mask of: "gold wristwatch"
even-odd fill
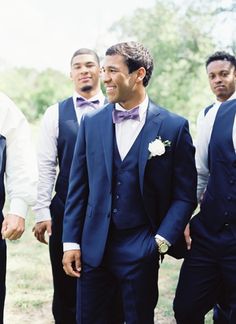
[[[162,240],[158,238],[155,239],[158,246],[158,249],[160,254],[164,254],[168,251],[169,247],[169,246],[165,240]]]

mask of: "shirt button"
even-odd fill
[[[117,213],[117,209],[115,207],[113,210],[113,213]]]

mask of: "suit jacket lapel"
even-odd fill
[[[100,126],[102,140],[104,152],[106,168],[110,185],[112,182],[112,174],[113,154],[113,143],[114,131],[112,117],[112,111],[114,108],[114,104],[110,104],[104,108]]]
[[[149,143],[153,141],[157,138],[160,127],[163,119],[161,114],[160,113],[160,109],[150,101],[149,102],[149,103],[146,120],[144,127],[143,127],[141,140],[139,158],[139,174],[140,186],[142,194],[143,194],[143,187],[144,177],[145,167],[148,160],[149,154],[148,147]]]

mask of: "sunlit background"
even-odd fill
[[[79,47],[90,47],[98,49],[102,54],[106,47],[117,41],[116,35],[110,33],[109,28],[122,17],[127,16],[132,16],[138,8],[151,8],[159,1],[151,0],[120,0],[116,1],[104,0],[6,0],[0,0],[0,55],[1,65],[22,66],[32,67],[42,69],[49,67],[57,69],[61,71],[67,72],[69,67],[68,62],[70,55]],[[226,12],[219,15],[215,22],[214,26],[213,35],[219,40],[229,44],[232,40],[234,27],[232,17],[232,12]],[[213,2],[216,8],[229,9],[235,1],[230,0],[216,1],[211,1],[207,0],[201,3]],[[173,3],[180,9],[184,10],[194,2],[190,0],[177,0],[169,1],[167,0],[163,3]],[[125,41],[125,34],[123,38]]]
[[[188,118],[194,131],[196,116],[201,109],[212,102],[214,98],[209,89],[204,64],[207,56],[218,50],[226,50],[232,53],[236,54],[236,0],[139,0],[121,0],[115,1],[103,0],[0,0],[0,89],[8,94],[19,106],[31,121],[38,120],[49,105],[70,95],[73,89],[69,79],[70,59],[75,50],[81,47],[88,47],[96,50],[101,58],[108,47],[120,41],[137,40],[149,48],[154,58],[154,72],[148,90],[150,97],[156,102]]]

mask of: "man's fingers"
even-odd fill
[[[70,276],[79,278],[81,273],[81,266],[80,255],[80,251],[76,251],[72,250],[74,251],[67,251],[64,253],[62,262],[63,264],[63,268],[66,274]]]
[[[35,225],[32,230],[34,233],[34,235],[39,242],[46,244],[48,244],[48,240],[47,242],[45,235],[46,231],[49,237],[51,234],[51,221],[43,221],[45,222],[40,222]]]
[[[17,230],[9,228],[7,230],[3,231],[2,236],[5,238],[3,239],[15,240],[20,238],[24,231],[21,229],[17,229]]]
[[[184,232],[185,239],[188,251],[189,250],[191,249],[191,244],[192,240],[190,234],[190,227],[188,223],[187,225]]]

